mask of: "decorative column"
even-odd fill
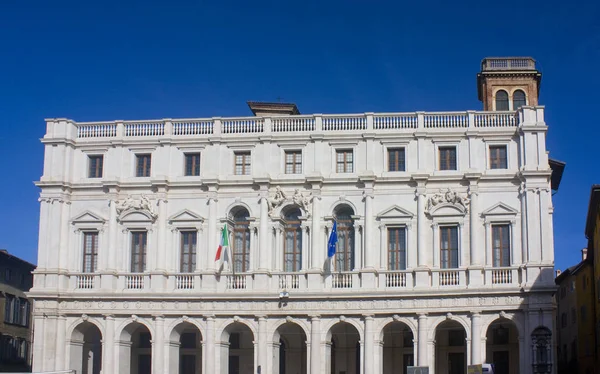
[[[323,247],[320,242],[321,223],[320,208],[320,204],[321,196],[313,196],[312,203],[312,215],[311,256],[311,269],[320,271],[322,267],[322,262],[324,258],[320,253],[326,251],[326,247]]]
[[[217,373],[216,361],[215,357],[215,317],[212,315],[205,315],[206,323],[206,334],[204,347],[203,358],[204,366],[203,373]]]
[[[308,268],[309,252],[309,232],[310,228],[308,225],[304,224],[302,226],[302,237],[301,260],[301,269],[303,270]]]
[[[47,345],[44,340],[45,332],[45,321],[46,317],[41,313],[35,312],[33,316],[33,322],[32,326],[34,334],[33,333],[32,368],[32,372],[42,372],[48,368],[44,368],[45,358],[45,348]]]
[[[373,215],[372,210],[372,201],[375,197],[371,194],[365,194],[364,198],[365,202],[364,233],[363,242],[364,264],[363,268],[373,270],[375,269],[375,257],[377,253],[376,246],[371,243],[373,239],[372,234],[372,219]]]
[[[209,211],[208,222],[208,233],[207,237],[208,241],[208,250],[204,252],[206,252],[206,259],[207,269],[213,271],[215,270],[214,259],[215,253],[217,246],[217,209],[216,205],[217,201],[215,197],[209,197],[208,200]]]
[[[418,261],[418,267],[427,267],[426,242],[425,240],[426,236],[426,229],[425,222],[426,224],[425,207],[425,187],[421,187],[417,189],[416,193],[417,199],[417,249],[418,253],[417,257]]]
[[[479,312],[473,312],[471,315],[471,322],[472,326],[471,337],[471,346],[472,350],[471,357],[471,365],[477,365],[482,363],[481,358],[481,345],[482,340],[480,336],[481,334],[481,316]]]
[[[387,250],[386,231],[386,227],[383,223],[379,225],[380,235],[380,264],[379,268],[383,270],[387,269]],[[411,243],[408,241],[407,239],[407,243]],[[406,247],[410,248],[410,245]]]
[[[484,223],[485,231],[485,236],[486,240],[485,247],[486,258],[485,262],[487,268],[492,266],[493,253],[492,255],[492,239],[491,224],[490,222],[486,222]]]
[[[362,265],[362,257],[364,245],[364,241],[360,239],[364,239],[361,236],[361,231],[362,226],[359,224],[355,224],[353,228],[354,232],[354,251],[353,255],[354,259],[354,269],[348,269],[352,271],[356,270],[361,269]]]
[[[260,212],[259,235],[259,247],[258,251],[259,255],[258,271],[268,271],[269,267],[268,262],[270,257],[269,254],[269,244],[268,225],[269,221],[268,206],[268,200],[267,196],[262,196],[260,200]]]
[[[66,336],[66,315],[58,315],[57,329],[56,342],[57,346],[56,351],[56,359],[55,366],[54,370],[64,370],[69,367],[69,363],[66,362],[65,352],[66,350],[66,344],[65,340]]]
[[[422,313],[418,315],[418,336],[417,359],[417,366],[422,367],[428,367],[427,340],[427,314]]]
[[[478,232],[479,223],[478,216],[479,212],[478,201],[478,196],[479,192],[476,186],[469,186],[470,202],[470,265],[475,266],[481,266],[480,252],[480,248],[478,244]]]
[[[365,331],[364,354],[364,373],[368,374],[372,373],[373,367],[375,363],[374,356],[374,347],[373,324],[374,320],[373,315],[364,315],[365,325]]]
[[[438,268],[439,269],[441,267],[440,262],[440,258],[439,237],[439,224],[437,223],[432,223],[431,225],[433,237],[433,263],[432,267],[434,268]]]
[[[163,368],[164,362],[164,350],[165,346],[164,341],[164,317],[161,315],[154,316],[155,334],[152,344],[153,371],[153,372],[162,373],[164,372]]]
[[[158,209],[158,217],[157,248],[156,259],[159,259],[155,265],[155,269],[164,271],[169,268],[171,264],[169,255],[171,251],[166,249],[166,239],[167,231],[166,227],[167,215],[167,200],[163,198],[157,199]]]
[[[258,317],[258,359],[257,364],[261,369],[260,373],[266,373],[267,367],[267,319],[264,315]]]
[[[311,318],[311,332],[310,341],[311,339],[310,348],[310,374],[321,374],[321,363],[320,359],[321,357],[320,350],[321,344],[320,321],[320,315],[312,315]]]
[[[118,236],[117,223],[117,213],[116,209],[117,201],[114,199],[109,202],[109,245],[108,249],[107,270],[115,270],[116,268],[117,241]]]
[[[283,228],[279,223],[275,228],[275,243],[274,247],[275,251],[275,262],[276,260],[275,269],[280,270],[284,269],[283,264],[284,260],[283,259],[283,249],[282,245],[283,241],[282,236],[283,238]]]
[[[115,365],[115,361],[114,356],[115,348],[114,329],[115,319],[113,315],[108,314],[104,315],[105,325],[105,329],[104,334],[102,338],[102,367],[105,368],[103,371],[108,372],[114,372]]]
[[[62,200],[60,201],[61,207],[61,217],[59,255],[59,268],[61,273],[69,269],[68,261],[69,257],[69,233],[70,211],[71,202]],[[64,275],[61,275],[60,278],[59,288],[68,288],[68,276]]]

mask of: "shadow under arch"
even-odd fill
[[[168,345],[167,358],[168,372],[173,374],[180,373],[203,373],[202,356],[202,346],[203,336],[199,326],[190,320],[186,321],[180,319],[172,328],[168,336]]]
[[[221,332],[219,345],[220,349],[220,365],[222,373],[228,373],[251,374],[255,373],[257,369],[255,360],[254,343],[256,339],[253,329],[247,324],[239,320],[235,320],[225,326]]]
[[[100,329],[96,324],[89,321],[82,321],[74,326],[70,334],[71,338],[69,344],[69,368],[81,374],[100,374],[102,371],[102,333]]]
[[[275,328],[271,344],[273,348],[273,362],[270,372],[274,374],[307,374],[308,370],[307,335],[306,330],[299,324],[292,321],[286,321]]]
[[[126,321],[119,334],[118,347],[118,374],[143,373],[150,373],[152,369],[152,341],[153,331],[147,322],[141,319]]]

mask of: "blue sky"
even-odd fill
[[[482,108],[477,98],[476,77],[481,59],[487,56],[534,56],[543,75],[540,103],[547,106],[546,119],[549,128],[547,145],[552,157],[567,163],[560,191],[554,196],[556,265],[562,269],[580,261],[580,249],[586,246],[584,228],[591,183],[600,183],[600,169],[595,151],[600,133],[598,116],[600,49],[600,1],[457,2],[343,1],[83,1],[51,1],[1,0],[0,5],[0,191],[0,246],[31,262],[37,262],[38,190],[33,184],[42,173],[44,117],[68,117],[78,121],[248,115],[247,100],[272,101],[279,97],[297,103],[303,113],[344,113],[374,111],[461,110]]]

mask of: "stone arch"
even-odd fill
[[[276,341],[274,339],[278,329],[283,325],[287,323],[295,324],[299,326],[303,330],[307,337],[311,336],[310,335],[310,328],[306,321],[302,319],[298,319],[294,318],[289,320],[287,318],[284,318],[273,321],[269,330],[269,334],[272,338],[272,341]]]
[[[204,336],[200,327],[196,320],[180,318],[170,324],[169,332],[166,336],[168,344],[167,349],[167,358],[166,363],[169,373],[194,373],[203,372],[202,363],[202,344]]]
[[[444,322],[449,320],[458,322],[465,330],[465,335],[467,340],[471,340],[471,331],[469,321],[466,321],[466,317],[457,315],[451,315],[449,319],[447,314],[444,316],[440,316],[433,320],[430,326],[428,337],[428,340],[431,341],[435,340],[436,331],[440,324]]]
[[[404,372],[408,366],[414,366],[417,340],[417,331],[410,323],[408,319],[395,316],[395,318],[387,318],[381,329],[379,334],[380,338],[377,348],[380,350],[379,359],[376,363],[378,373],[388,374]]]
[[[307,341],[310,335],[306,328],[300,322],[293,320],[285,319],[277,323],[272,335],[272,340],[270,343],[273,350],[273,360],[269,363],[271,366],[267,372],[275,374],[292,373],[297,373],[304,374],[308,373],[308,354]]]
[[[242,373],[252,373],[256,372],[257,368],[255,345],[258,339],[256,327],[247,320],[243,320],[238,317],[231,319],[227,319],[222,325],[218,335],[219,339],[219,352],[221,372],[226,373],[232,369],[230,365],[237,366],[233,369]]]
[[[521,319],[519,314],[515,313],[499,313],[486,315],[482,315],[482,323],[481,327],[480,338],[483,339],[486,337],[486,333],[491,324],[498,320],[504,320],[511,321],[515,326],[520,337],[526,336],[525,335],[524,325]]]
[[[482,333],[485,333],[485,340],[481,339],[478,343],[484,342],[485,349],[482,352],[482,362],[494,363],[497,372],[506,373],[514,373],[519,372],[521,357],[522,332],[520,332],[517,323],[503,313],[491,315],[484,331],[482,328]]]
[[[234,317],[230,318],[224,320],[216,327],[215,332],[216,337],[222,338],[224,333],[228,326],[235,323],[239,323],[245,325],[250,329],[254,336],[258,336],[258,328],[257,324],[253,321],[245,318]]]
[[[227,214],[227,216],[226,214],[227,219],[233,219],[233,214],[234,216],[235,212],[242,208],[246,209],[249,217],[253,217],[252,210],[248,204],[242,201],[235,201],[229,205],[226,210]]]
[[[343,200],[339,200],[335,201],[332,205],[331,203],[329,211],[330,212],[332,216],[336,210],[337,209],[345,205],[352,209],[352,210],[356,216],[359,210],[358,210],[355,204],[350,201],[350,200],[345,199]]]
[[[170,338],[175,329],[179,325],[183,323],[187,323],[192,325],[196,327],[204,338],[205,334],[205,326],[199,322],[196,318],[187,318],[181,317],[174,320],[168,325],[166,330],[167,334],[166,333],[165,337]]]
[[[470,343],[470,328],[461,317],[448,316],[442,319],[438,318],[433,328],[434,338],[432,341],[433,345],[434,367],[436,373],[444,373],[449,372],[458,373],[467,371],[467,365],[469,361],[471,344]]]
[[[408,326],[411,331],[416,341],[418,334],[418,328],[413,319],[405,317],[400,316],[394,317],[389,317],[381,320],[377,325],[377,329],[378,333],[377,335],[380,341],[384,341],[383,340],[384,329],[391,323],[395,322],[399,322],[403,323]]]
[[[128,337],[123,333],[130,334],[131,329],[134,329],[138,326],[129,327],[137,324],[143,326],[147,328],[151,335],[151,336],[155,336],[155,331],[153,327],[151,322],[144,318],[137,317],[135,318],[130,318],[123,321],[119,326],[116,331],[115,337],[117,337],[120,341],[124,337]]]
[[[102,354],[103,349],[102,345],[103,335],[101,330],[98,325],[87,320],[82,320],[70,330],[68,348],[68,362],[69,368],[75,370],[79,373],[84,374],[100,374],[102,370]]]
[[[362,325],[360,322],[356,321],[356,319],[351,317],[346,318],[332,319],[324,326],[324,330],[327,331],[325,337],[326,341],[331,341],[331,330],[336,324],[341,323],[347,323],[355,327],[358,332],[360,340],[364,342],[364,333]]]
[[[103,337],[104,335],[105,337],[105,331],[103,323],[98,320],[97,318],[93,317],[87,317],[84,316],[74,319],[71,323],[67,328],[66,335],[67,337],[71,337],[73,333],[73,332],[77,327],[79,325],[83,323],[88,322],[95,325],[99,330]]]
[[[155,332],[151,323],[143,318],[134,316],[122,322],[117,330],[116,339],[118,345],[117,364],[119,374],[129,374],[132,372],[150,372],[152,365],[152,343]]]
[[[283,218],[283,212],[289,209],[292,209],[296,208],[300,210],[302,216],[306,216],[310,215],[310,212],[306,211],[303,207],[295,203],[290,201],[291,202],[286,202],[279,206],[274,209],[271,215],[279,218]]]
[[[325,344],[326,348],[326,368],[330,368],[332,374],[342,371],[352,374],[361,372],[361,367],[363,362],[362,355],[364,336],[362,329],[359,323],[351,318],[339,318],[341,319],[331,321],[328,325]]]

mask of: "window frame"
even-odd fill
[[[239,207],[247,212],[247,216],[243,217],[239,216],[240,211],[233,213],[230,217],[228,230],[230,233],[230,241],[232,260],[231,269],[236,273],[243,273],[251,271],[252,267],[252,233],[251,226],[253,219],[250,215],[250,211],[244,207]],[[238,241],[236,237],[236,233],[241,233],[241,242],[242,247],[238,249]],[[236,218],[246,218],[246,220],[239,220]],[[239,260],[240,267],[236,268]],[[241,257],[240,261],[237,257]]]
[[[152,169],[152,153],[135,153],[135,176],[139,178],[144,178],[151,177]],[[143,163],[140,165],[140,161]]]
[[[198,264],[198,240],[199,234],[197,230],[191,229],[180,229],[179,232],[179,273],[190,273],[195,272]],[[194,239],[193,243],[189,242],[188,243],[189,250],[186,253],[186,244],[184,239],[186,236],[190,236]],[[187,256],[187,263],[185,260]]]
[[[509,149],[508,144],[504,143],[490,143],[487,148],[488,152],[488,168],[491,170],[505,170],[509,168]],[[498,163],[503,160],[498,155],[495,156],[492,151],[501,149],[503,148],[505,153],[504,158],[504,165],[498,165],[493,162],[494,160]]]
[[[407,270],[408,266],[407,248],[408,244],[408,229],[406,225],[390,225],[385,227],[387,240],[386,244],[387,262],[387,270],[392,271],[402,271]],[[401,231],[405,234],[403,240],[396,240],[396,243],[402,243],[397,250],[392,250],[391,247],[391,235],[390,235],[392,231]],[[393,265],[390,254],[393,252],[398,252]],[[400,266],[400,259],[402,259],[404,266]]]
[[[251,175],[252,171],[252,151],[248,150],[236,150],[234,152],[233,163],[234,175],[240,176],[247,175]],[[238,164],[238,156],[242,157],[241,169],[241,173],[239,173],[237,168]]]
[[[148,235],[149,231],[144,229],[136,229],[138,228],[129,230],[130,242],[130,273],[143,273],[147,271],[148,244]],[[139,254],[135,251],[136,245],[135,236],[143,234],[144,240],[142,249]],[[138,260],[138,264],[136,267],[136,257],[142,257]]]
[[[200,152],[184,152],[184,176],[190,176],[195,177],[200,176],[201,170],[201,162],[202,158]],[[191,160],[191,165],[189,164]]]
[[[495,222],[491,224],[492,255],[492,267],[510,267],[512,264],[512,239],[512,225],[507,222]],[[496,229],[500,229],[505,227],[507,231],[507,243],[502,243],[499,249],[495,246],[496,237]],[[508,257],[508,264],[505,265],[504,257]],[[496,259],[499,258],[499,262],[497,264]],[[497,255],[497,251],[500,251],[498,257]]]
[[[459,269],[461,265],[461,228],[460,224],[456,223],[441,223],[439,225],[438,232],[439,252],[439,265],[440,269]],[[452,229],[456,230],[456,248],[450,248],[450,242],[448,242],[448,248],[446,249],[443,248],[443,230],[450,230]],[[456,265],[453,267],[452,260],[452,251],[456,251]],[[448,264],[444,265],[444,259],[443,252],[448,250],[447,259]]]
[[[102,154],[88,154],[87,157],[88,158],[87,163],[88,167],[87,174],[87,178],[94,179],[101,178],[103,177],[104,155]],[[95,161],[95,168],[93,166]]]
[[[303,212],[298,207],[290,208],[288,212],[297,208],[298,214],[298,219],[294,220],[288,219],[287,214],[283,212],[281,219],[283,231],[282,239],[283,241],[282,245],[283,251],[283,262],[282,267],[284,272],[298,272],[303,270],[303,247],[304,245],[303,230],[302,226],[303,222],[301,218]],[[293,236],[291,252],[289,249],[287,237],[288,233],[292,233]],[[291,269],[286,267],[287,262],[286,258],[289,254],[292,256]]]
[[[302,150],[294,149],[284,149],[284,174],[303,174],[303,154]],[[288,155],[294,155],[292,163],[288,162]],[[292,171],[288,173],[288,165],[292,165]]]
[[[333,266],[336,271],[341,272],[350,272],[355,270],[356,264],[356,248],[357,242],[355,236],[355,228],[357,224],[354,210],[350,205],[342,206],[338,205],[334,210],[334,216],[332,217],[337,223],[337,236],[338,240],[336,244],[336,252],[334,256]],[[340,220],[338,216],[338,212],[343,209],[347,209],[353,213],[348,216],[349,219]],[[331,233],[332,227],[330,225],[328,235]],[[344,253],[342,258],[337,254]]]
[[[387,164],[386,171],[391,173],[404,172],[406,171],[406,146],[392,146],[390,147],[386,147],[386,151],[387,159],[386,157]],[[401,152],[402,156],[402,163],[401,168],[399,167],[400,157],[398,156],[395,157],[395,162],[396,170],[392,170],[392,164],[390,163],[391,153],[394,152]]]
[[[520,88],[517,88],[512,91],[509,100],[510,98],[510,105],[512,106],[512,110],[516,110],[523,106],[527,106],[527,94],[524,89]],[[518,106],[515,103],[515,94],[520,91],[523,95],[523,104]]]
[[[336,148],[334,153],[335,157],[334,161],[335,169],[335,174],[347,174],[354,173],[355,156],[355,152],[354,148],[341,147],[343,148]],[[343,153],[343,160],[341,165],[343,165],[343,169],[341,172],[338,167],[341,164],[338,160],[338,155]],[[346,160],[349,153],[351,156],[351,161]],[[348,170],[348,166],[350,166],[350,170]]]
[[[98,256],[100,240],[100,234],[98,230],[82,230],[82,273],[94,273],[98,271]],[[96,243],[92,244],[91,253],[88,253],[87,248],[87,235],[95,235],[95,242]],[[90,270],[86,270],[86,262],[88,257],[90,257]]]
[[[505,88],[501,88],[497,90],[496,90],[494,94],[494,110],[497,111],[510,111],[511,109],[511,95]],[[506,109],[501,109],[497,108],[499,107],[498,94],[503,91],[506,95]]]
[[[437,161],[438,165],[437,170],[444,172],[453,171],[457,171],[459,163],[458,156],[458,144],[441,144],[437,146]],[[451,161],[450,157],[445,157],[447,162],[451,164],[443,166],[442,159],[442,152],[454,150],[454,168],[452,168]],[[445,167],[448,166],[448,168]]]

